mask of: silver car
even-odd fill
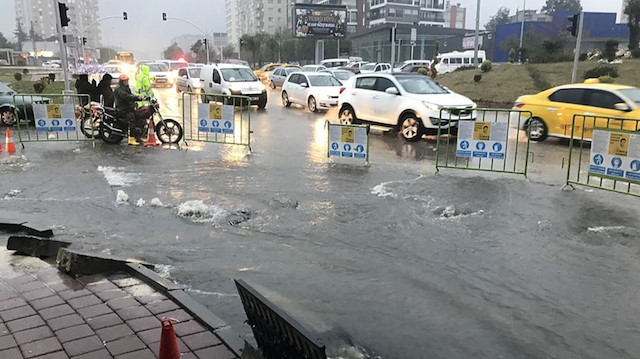
[[[178,93],[182,92],[186,92],[190,93],[195,92],[200,92],[202,88],[202,84],[200,78],[201,67],[189,67],[185,68],[178,69],[178,76],[176,82],[176,89]]]
[[[270,86],[273,90],[278,87],[282,87],[283,84],[289,74],[293,72],[300,71],[300,68],[296,66],[289,66],[285,67],[277,67],[269,76],[269,80]]]
[[[356,75],[352,72],[347,70],[335,69],[327,69],[329,70],[324,70],[320,72],[326,72],[330,73],[336,77],[340,82],[344,84],[347,80]]]

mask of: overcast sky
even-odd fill
[[[100,12],[100,17],[115,16],[121,16],[123,11],[128,11],[129,21],[117,19],[106,20],[101,23],[103,39],[107,44],[121,47],[134,52],[138,59],[159,57],[163,49],[170,45],[170,40],[175,36],[187,33],[194,34],[199,32],[189,24],[176,21],[162,22],[161,13],[166,12],[169,17],[177,17],[186,19],[194,23],[205,31],[225,32],[224,0],[191,0],[187,1],[173,0],[99,0]],[[515,13],[516,8],[522,8],[523,4],[521,0],[510,1],[506,0],[481,0],[480,24],[481,28],[501,5],[511,8],[511,14]],[[20,0],[0,0],[0,12],[3,16],[0,22],[0,32],[13,39],[12,33],[15,28],[15,18],[14,1]],[[581,0],[585,11],[604,12],[620,12],[622,7],[622,0]],[[475,28],[475,18],[476,0],[452,0],[451,3],[458,3],[467,8],[467,28]],[[546,0],[526,0],[527,9],[540,9]]]

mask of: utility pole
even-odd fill
[[[523,39],[525,23],[526,11],[526,0],[523,0],[523,14],[521,26],[520,38],[520,42],[519,46],[521,50],[523,46]]]
[[[391,64],[392,68],[394,68],[395,58],[395,45],[396,37],[397,23],[396,25],[395,23],[393,28],[391,28],[390,36],[391,50]]]
[[[70,86],[68,62],[67,55],[66,46],[64,42],[63,35],[63,28],[62,24],[61,11],[60,11],[62,6],[66,7],[66,5],[57,2],[58,0],[51,0],[52,2],[55,13],[55,21],[58,35],[58,39],[60,50],[60,55],[62,63],[63,74],[65,83],[65,87],[64,94],[71,94]]]
[[[475,27],[474,51],[474,65],[477,69],[478,65],[478,57],[479,33],[480,11],[481,4],[480,0],[477,0],[476,22]]]
[[[581,43],[583,31],[583,27],[585,14],[583,10],[579,14],[579,22],[576,43],[572,73],[572,83],[575,83],[577,79],[577,73],[580,54]]]

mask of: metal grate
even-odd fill
[[[236,286],[242,302],[250,325],[259,348],[266,359],[327,359],[326,348],[317,337],[318,337],[277,307],[248,284],[242,280],[235,280]]]

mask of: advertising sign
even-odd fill
[[[38,131],[59,132],[76,132],[76,124],[74,108],[74,104],[34,104],[33,107],[36,130]]]
[[[313,5],[305,6],[297,4],[294,9],[293,24],[294,37],[317,37],[321,38],[326,37],[345,37],[347,26],[347,11],[346,7],[334,6],[328,6]]]
[[[472,37],[464,37],[462,40],[462,49],[465,50],[474,49],[475,40],[475,36],[470,36]],[[483,44],[483,36],[479,36],[478,39],[478,48],[481,49]]]
[[[328,155],[330,158],[347,160],[351,162],[360,162],[365,163],[369,161],[368,152],[368,130],[366,126],[354,126],[334,124],[328,124],[329,128],[329,144]]]
[[[198,131],[207,133],[234,134],[235,110],[233,105],[225,105],[214,103],[202,103],[198,105]]]
[[[458,132],[456,156],[464,158],[487,158],[491,159],[504,160],[505,156],[508,128],[506,122],[459,121],[458,126]]]
[[[636,133],[620,130],[599,129],[595,128],[593,134],[590,155],[589,175],[591,176],[607,178],[615,180],[640,184],[640,135]]]

